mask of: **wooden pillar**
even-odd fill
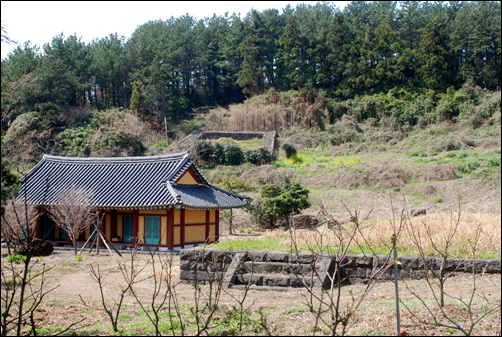
[[[218,242],[219,240],[219,210],[216,210],[215,213],[215,242]]]
[[[139,237],[139,212],[138,210],[134,210],[133,213],[133,244],[135,247],[138,243]]]
[[[117,236],[117,210],[112,210],[111,213],[111,238],[109,238],[110,240]]]
[[[171,208],[167,210],[167,243],[168,249],[173,250],[174,248],[174,210],[175,209]]]
[[[185,209],[182,208],[180,213],[180,242],[181,248],[184,248],[185,242]]]
[[[97,211],[97,220],[99,223],[99,228],[104,234],[105,232],[105,223],[106,219],[104,215],[104,211]],[[100,237],[99,238],[99,234],[96,233],[97,237],[98,235],[97,242],[100,246],[104,246],[104,245]],[[92,231],[91,229],[91,233],[92,235]],[[100,217],[104,216],[103,217],[103,218]]]
[[[210,243],[210,210],[206,210],[206,223],[205,238],[206,243]]]

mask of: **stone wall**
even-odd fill
[[[274,158],[278,158],[279,146],[277,139],[277,134],[275,131],[265,132],[218,132],[200,131],[198,130],[193,132],[182,140],[179,144],[182,146],[189,146],[193,142],[198,139],[208,140],[209,139],[230,138],[235,140],[239,140],[262,139],[262,145]]]
[[[274,251],[237,251],[192,249],[180,251],[180,279],[189,282],[205,283],[211,280],[222,281],[227,287],[237,287],[242,286],[248,282],[259,287],[298,287],[311,286],[315,288],[329,287],[329,276],[333,275],[335,268],[334,257],[309,253],[292,254]],[[388,257],[380,255],[376,256],[358,254],[360,255],[347,255],[342,262],[342,277],[347,283],[352,284],[368,281],[381,266],[389,265],[392,261],[388,261]],[[399,279],[419,279],[424,277],[424,273],[431,269],[438,270],[441,265],[441,259],[432,257],[424,259],[417,257],[409,257],[403,256],[399,257],[398,274]],[[470,261],[452,258],[447,260],[446,267],[447,272],[472,272],[473,265],[477,272],[496,273],[501,274],[501,260],[497,259]],[[378,280],[393,280],[393,269],[389,268],[386,272],[379,274]]]

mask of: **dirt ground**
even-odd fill
[[[118,267],[119,263],[130,263],[130,256],[126,254],[122,257],[101,250],[99,255],[84,252],[82,261],[76,261],[72,251],[55,250],[52,255],[38,259],[37,263],[51,267],[46,276],[45,289],[55,288],[46,295],[35,316],[41,334],[54,334],[72,323],[82,321],[72,328],[71,335],[114,335],[109,318],[102,310],[99,288],[90,273],[91,265],[99,268],[104,277],[104,293],[111,308],[115,307],[112,299],[118,297],[119,289],[126,284]],[[241,334],[304,335],[313,335],[317,317],[307,307],[308,292],[304,289],[292,289],[288,291],[270,291],[250,290],[244,302],[244,308],[250,311]],[[349,320],[346,333],[352,335],[396,335],[396,325],[395,288],[393,282],[381,282],[373,287],[353,317]],[[462,335],[461,331],[453,328],[415,323],[412,315],[403,307],[404,303],[422,320],[432,322],[432,316],[407,288],[417,293],[434,312],[438,311],[426,281],[399,281],[399,291],[401,302],[401,330],[407,335]],[[483,278],[476,278],[477,291],[473,303],[474,320],[487,312],[492,306],[500,305],[497,309],[489,313],[476,325],[473,335],[500,335],[501,329],[500,321],[501,275],[487,275]],[[455,297],[468,301],[473,288],[472,275],[462,274],[449,279],[446,288],[448,295],[444,311],[463,327],[470,327],[469,313]],[[202,294],[200,303],[206,303],[210,289],[206,284],[198,288],[186,283],[179,283],[179,256],[174,255],[172,272],[176,285],[176,296],[181,305],[180,310],[187,324],[185,334],[194,336],[197,332],[191,311],[195,306],[195,295]],[[155,335],[152,325],[131,293],[126,293],[118,325],[122,335]],[[133,267],[138,269],[148,264],[138,277],[147,279],[134,286],[143,305],[150,306],[154,284],[152,265],[148,255],[139,253]],[[358,300],[365,289],[365,284],[345,286],[341,288],[341,307],[344,311],[353,300]],[[244,293],[240,290],[225,289],[220,296],[219,307],[228,309],[237,306]],[[211,324],[218,326],[211,329],[209,333],[219,335],[237,334],[236,325],[220,323],[218,313]],[[330,334],[327,322],[318,321],[317,335]],[[173,332],[164,324],[160,333],[169,335]],[[2,248],[2,264],[6,263],[6,250]],[[165,308],[163,318],[165,324],[168,320]],[[93,309],[83,304],[80,296],[84,299]],[[441,318],[441,322],[448,324],[446,320]]]

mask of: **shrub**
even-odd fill
[[[139,139],[137,136],[123,131],[107,131],[103,132],[102,129],[96,136],[91,151],[91,155],[116,157],[121,156],[143,156],[147,149]]]
[[[249,150],[244,153],[245,161],[255,165],[262,165],[270,163],[273,159],[269,152],[265,149],[265,148],[261,147],[260,148],[253,150]]]
[[[259,154],[257,150],[247,150],[249,151],[245,151],[244,154],[245,162],[248,162],[255,165],[259,165],[260,163],[260,158]]]
[[[159,140],[156,140],[154,144],[156,148],[157,147],[169,147],[169,145],[167,141],[162,139],[157,139]]]
[[[89,126],[79,126],[81,127],[69,128],[61,132],[56,136],[60,144],[62,154],[70,156],[82,156],[84,157],[89,156],[91,149],[91,137],[97,130]]]
[[[227,176],[223,176],[225,177],[222,177],[220,183],[217,184],[217,186],[227,190],[229,190],[236,193],[253,191],[257,188],[256,187],[250,184],[245,182],[244,180],[237,178],[231,178]]]
[[[13,263],[19,261],[24,263],[26,260],[26,256],[22,255],[12,254],[12,253],[8,255],[6,259],[8,261],[6,262]]]
[[[280,195],[282,190],[280,186],[273,184],[266,184],[262,186],[260,190],[260,195],[262,198],[273,197]]]
[[[501,165],[501,158],[499,157],[493,157],[495,158],[490,158],[487,163],[487,166],[490,167],[500,167]]]
[[[477,161],[471,161],[469,162],[468,163],[468,167],[470,171],[473,171],[477,169],[480,165],[481,164]]]
[[[297,155],[297,151],[295,147],[292,145],[288,143],[286,143],[282,145],[282,148],[285,152],[287,158],[290,158]]]
[[[203,140],[197,140],[192,143],[190,150],[191,156],[197,163],[203,163],[209,165],[213,163],[214,149],[211,143],[207,142]]]
[[[217,164],[224,164],[226,163],[225,158],[225,149],[223,145],[219,143],[216,143],[214,146],[214,162]]]
[[[459,164],[457,168],[457,170],[461,173],[467,174],[470,173],[469,168],[467,166],[460,164]]]
[[[225,158],[225,164],[234,166],[242,164],[244,161],[244,154],[242,150],[239,146],[235,144],[230,143],[225,146],[224,150]]]
[[[275,196],[263,197],[263,202],[261,205],[261,214],[273,225],[280,219],[286,219],[286,221],[289,225],[289,215],[298,214],[304,209],[310,207],[309,194],[309,190],[300,186],[300,184],[288,185],[283,189],[279,189],[280,194]]]

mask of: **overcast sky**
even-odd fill
[[[62,33],[67,37],[74,34],[82,38],[83,42],[88,43],[97,38],[102,38],[114,32],[128,39],[138,26],[152,20],[165,20],[171,17],[179,17],[188,13],[198,19],[210,17],[214,14],[220,16],[226,13],[240,13],[242,17],[253,8],[260,11],[271,8],[278,9],[280,13],[289,3],[294,8],[299,2],[314,5],[318,1],[159,1],[98,1],[94,2],[64,1],[1,1],[1,16],[2,26],[6,28],[8,36],[22,46],[25,42],[30,41],[42,49],[43,45],[52,41],[53,37]],[[8,45],[2,41],[1,48],[1,58],[4,59],[17,45]],[[341,9],[351,1],[336,1],[335,5]]]

